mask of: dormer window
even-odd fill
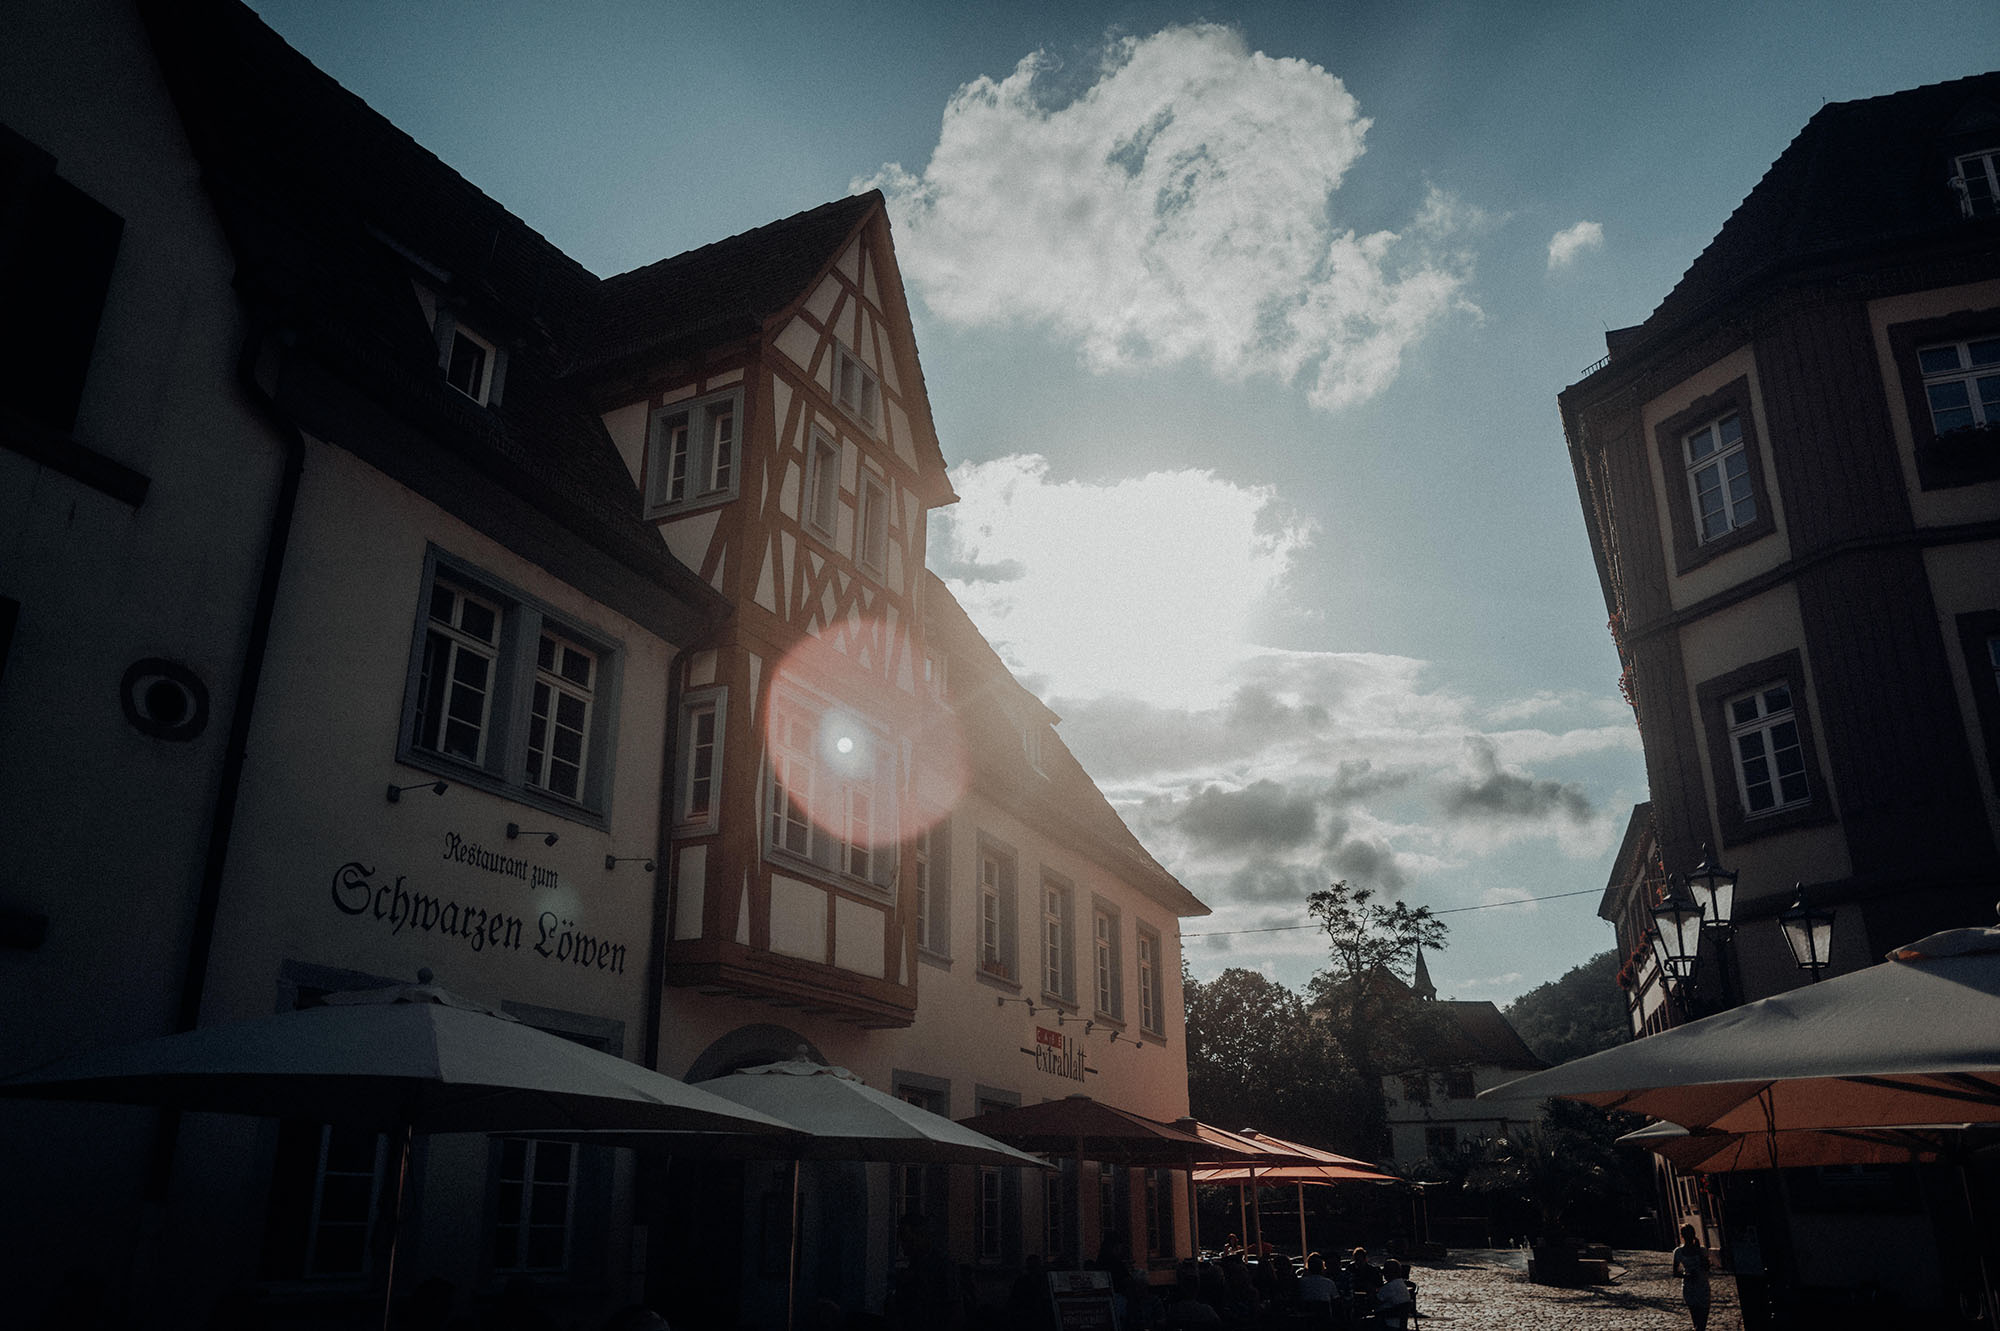
[[[1024,755],[1031,767],[1039,774],[1045,774],[1042,761],[1042,733],[1040,727],[1032,721],[1022,723],[1021,734]]]
[[[1962,215],[1969,218],[2000,214],[2000,148],[1989,149],[1959,156],[1954,163],[1956,175],[1949,182],[1957,196]]]
[[[879,408],[879,379],[844,347],[836,347],[836,398],[846,411],[873,431],[876,427]]]
[[[740,468],[741,388],[702,398],[677,402],[661,408],[653,413],[649,446],[647,493],[649,517],[677,507],[735,498]]]
[[[452,331],[445,369],[448,384],[477,403],[485,406],[489,401],[493,372],[497,358],[494,345],[461,325],[455,325]]]

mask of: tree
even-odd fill
[[[1613,951],[1606,951],[1575,967],[1557,979],[1523,993],[1504,1011],[1509,1021],[1535,1054],[1553,1065],[1627,1042],[1631,1037],[1626,997],[1615,981],[1619,961]]]
[[[1312,1019],[1300,994],[1254,971],[1231,967],[1206,984],[1193,979],[1183,966],[1183,986],[1186,1003],[1190,1108],[1197,1119],[1228,1129],[1251,1128],[1342,1150],[1346,1148],[1359,1084],[1321,1023]]]
[[[1411,907],[1399,900],[1383,905],[1371,890],[1339,881],[1308,898],[1308,911],[1330,939],[1330,965],[1309,982],[1311,1005],[1361,1084],[1371,1089],[1365,1105],[1366,1120],[1354,1129],[1365,1144],[1365,1158],[1383,1155],[1385,1128],[1381,1076],[1422,1063],[1411,1054],[1430,1045],[1436,1014],[1414,1000],[1397,972],[1413,968],[1419,949],[1441,950],[1448,928],[1426,907]]]

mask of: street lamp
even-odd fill
[[[1734,893],[1738,876],[1737,872],[1717,865],[1709,846],[1703,845],[1703,861],[1688,873],[1685,882],[1704,914],[1703,925],[1719,933],[1726,932],[1731,926]]]
[[[1669,879],[1663,899],[1651,908],[1654,924],[1653,939],[1656,959],[1663,973],[1680,985],[1692,978],[1698,954],[1704,912],[1689,890],[1686,881],[1676,876]]]
[[[1779,914],[1778,919],[1796,965],[1810,971],[1813,982],[1817,982],[1827,964],[1834,913],[1833,909],[1809,906],[1803,884],[1795,884],[1796,899],[1793,905]]]

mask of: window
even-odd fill
[[[493,1263],[496,1271],[506,1273],[557,1272],[568,1270],[577,1186],[577,1146],[566,1142],[506,1138],[498,1140],[499,1160],[497,1171]]]
[[[736,496],[740,467],[740,431],[742,395],[740,387],[694,400],[674,403],[656,410],[651,419],[648,470],[648,511],[650,516],[679,506],[728,500]]]
[[[1794,710],[1791,684],[1779,681],[1728,699],[1725,706],[1730,746],[1737,777],[1737,792],[1744,815],[1753,818],[1809,804],[1811,796],[1800,725]]]
[[[1140,1024],[1142,1029],[1157,1035],[1163,1034],[1163,1012],[1160,979],[1161,946],[1159,935],[1141,924],[1136,933]]]
[[[893,885],[897,859],[893,748],[881,733],[846,709],[816,703],[800,693],[784,690],[773,692],[768,726],[767,807],[767,849],[776,854],[802,858],[823,869],[883,890]]]
[[[383,1178],[389,1159],[387,1137],[354,1129],[303,1123],[286,1123],[280,1127],[262,1265],[266,1279],[358,1282],[370,1275],[374,1228],[381,1212]]]
[[[1917,355],[1933,431],[1938,437],[1978,426],[2000,424],[2000,336],[1989,336],[1919,348]]]
[[[1795,651],[1757,662],[1700,685],[1697,692],[1705,728],[1715,792],[1717,821],[1726,845],[1774,832],[1830,818],[1832,806],[1814,758],[1801,655]]]
[[[1657,425],[1655,434],[1673,537],[1676,572],[1684,574],[1718,556],[1776,530],[1765,489],[1747,375],[1702,398]]]
[[[979,966],[982,974],[1010,981],[1015,978],[1015,892],[1016,860],[1011,852],[982,838],[979,854]]]
[[[422,616],[415,635],[398,760],[565,814],[602,809],[608,782],[617,657],[615,644],[562,619],[546,607],[435,550],[428,560],[421,592]]]
[[[922,1216],[929,1223],[941,1222],[948,1211],[948,1169],[940,1165],[909,1164],[898,1168],[896,1215],[898,1220],[909,1215]],[[945,1117],[949,1117],[949,1082],[915,1073],[897,1071],[893,1075],[894,1093],[898,1098],[923,1110]]]
[[[1042,763],[1042,733],[1038,724],[1031,719],[1023,722],[1021,728],[1021,736],[1024,755],[1030,767],[1039,774],[1045,774]]]
[[[1146,1247],[1145,1252],[1148,1257],[1165,1256],[1166,1243],[1171,1231],[1171,1210],[1166,1204],[1170,1184],[1163,1184],[1163,1170],[1147,1169],[1143,1175],[1143,1203]]]
[[[1464,1100],[1476,1098],[1476,1086],[1473,1072],[1469,1067],[1459,1066],[1445,1070],[1443,1074],[1443,1092],[1446,1098]]]
[[[55,159],[4,127],[0,127],[0,213],[9,219],[0,233],[0,307],[8,311],[4,332],[0,332],[0,405],[51,431],[66,435],[74,426],[122,236],[122,219],[55,172]]]
[[[949,955],[950,876],[949,822],[947,817],[920,831],[914,839],[917,942],[919,949],[941,957]]]
[[[1950,488],[2000,479],[2000,334],[2000,308],[1974,309],[1888,327],[1888,340],[1903,389],[1903,405],[1911,432],[1920,487],[1927,490]]]
[[[1696,516],[1698,540],[1706,544],[1754,522],[1757,510],[1748,472],[1749,460],[1744,445],[1741,413],[1732,412],[1684,436],[1687,477]]]
[[[978,1172],[978,1213],[976,1219],[976,1255],[979,1262],[986,1264],[998,1264],[1004,1260],[1004,1182],[1002,1170],[996,1167],[981,1167]]]
[[[1042,986],[1046,996],[1070,1002],[1075,1000],[1073,931],[1074,925],[1074,893],[1068,885],[1052,878],[1044,878],[1042,886]]]
[[[879,386],[878,378],[844,347],[836,346],[836,397],[843,409],[874,432],[878,418]]]
[[[859,561],[866,569],[881,577],[887,566],[889,505],[888,490],[880,480],[863,471],[860,486],[860,525]]]
[[[1949,182],[1955,192],[1962,215],[1967,218],[2000,214],[2000,148],[1960,155],[1954,162],[1955,173]]]
[[[926,647],[923,660],[924,682],[931,696],[940,700],[947,699],[947,656],[940,648]]]
[[[726,691],[717,689],[692,695],[683,701],[679,729],[679,755],[677,761],[677,826],[684,828],[714,827],[717,823],[723,737],[722,730]]]
[[[1432,1158],[1438,1160],[1449,1160],[1458,1154],[1459,1146],[1456,1126],[1450,1125],[1428,1125],[1425,1130],[1425,1142],[1427,1154]]]
[[[479,404],[489,403],[497,357],[494,344],[454,321],[446,338],[445,378],[450,386]]]
[[[806,503],[804,515],[805,524],[829,542],[836,540],[840,478],[840,455],[838,446],[816,430],[811,436],[810,453],[806,479]]]
[[[1119,916],[1108,907],[1100,904],[1094,906],[1092,913],[1092,973],[1095,1010],[1098,1015],[1122,1020],[1122,961],[1119,932]]]
[[[1399,1074],[1401,1097],[1405,1102],[1415,1105],[1428,1106],[1431,1102],[1430,1079],[1426,1072],[1420,1070]]]
[[[572,800],[579,798],[583,780],[596,665],[595,655],[545,630],[539,637],[536,680],[533,684],[526,783]]]

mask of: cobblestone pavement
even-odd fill
[[[1572,1289],[1532,1284],[1526,1277],[1524,1252],[1455,1250],[1440,1263],[1413,1263],[1412,1278],[1419,1284],[1420,1331],[1538,1331],[1542,1328],[1561,1328],[1565,1331],[1689,1331],[1692,1323],[1680,1299],[1680,1280],[1671,1275],[1671,1255],[1664,1252],[1620,1251],[1615,1255],[1613,1284]],[[1713,1305],[1708,1331],[1742,1331],[1733,1279],[1723,1274],[1712,1281]]]

